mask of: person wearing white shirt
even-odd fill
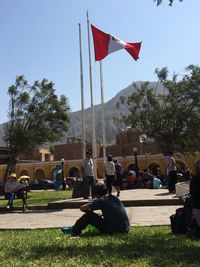
[[[88,151],[86,153],[86,158],[83,160],[81,168],[82,170],[84,186],[84,199],[88,199],[90,195],[90,188],[91,190],[91,194],[93,194],[94,180],[94,166],[93,161],[91,157],[91,153],[92,152]]]
[[[173,152],[169,152],[169,155],[167,161],[167,165],[168,181],[168,187],[169,193],[175,193],[175,185],[177,182],[177,168],[179,167],[176,163],[176,161],[175,161]]]
[[[114,182],[116,178],[116,175],[115,164],[114,164],[112,155],[108,155],[107,160],[104,165],[105,171],[106,180],[106,184],[108,191],[108,192],[111,196],[112,192],[112,187]]]

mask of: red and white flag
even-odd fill
[[[139,54],[141,46],[141,42],[137,43],[129,43],[121,40],[109,34],[105,33],[92,25],[91,26],[91,27],[93,35],[94,44],[95,56],[95,61],[99,61],[103,59],[108,55],[112,53],[121,49],[125,49],[136,61],[139,57]]]

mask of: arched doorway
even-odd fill
[[[36,180],[37,179],[44,179],[45,178],[45,174],[43,169],[37,169],[35,173]]]
[[[180,170],[184,170],[186,167],[186,163],[183,161],[179,159],[177,161],[176,159],[176,164],[179,166]]]
[[[74,167],[70,168],[69,172],[69,176],[72,177],[81,177],[79,176],[79,172],[78,168]]]
[[[20,177],[23,176],[29,176],[29,174],[27,170],[21,170],[20,173]]]
[[[150,163],[148,168],[150,173],[155,176],[161,175],[160,172],[160,165],[156,162],[152,162]]]
[[[127,171],[136,171],[137,169],[135,164],[130,164],[129,166],[128,164]]]

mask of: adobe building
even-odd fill
[[[9,148],[7,147],[0,146],[0,164],[6,164],[7,160],[8,162],[9,156]]]
[[[82,146],[81,139],[72,137],[73,138],[68,138],[66,144],[58,144],[54,146],[53,155],[47,147],[42,146],[34,151],[33,155],[28,158],[24,155],[20,155],[16,167],[16,172],[18,177],[25,175],[30,176],[31,180],[45,178],[53,179],[56,166],[61,166],[61,160],[64,160],[63,164],[64,176],[67,177],[82,177],[81,169],[82,159]],[[124,172],[135,168],[136,160],[135,156],[137,156],[137,161],[139,170],[143,170],[147,168],[151,171],[156,166],[160,175],[165,174],[165,159],[164,155],[160,153],[159,149],[155,143],[150,140],[144,142],[140,139],[139,132],[134,129],[129,128],[122,131],[116,136],[116,144],[107,146],[107,154],[111,154],[119,160],[123,167]],[[177,154],[175,157],[178,164],[184,164],[189,167],[193,174],[195,174],[197,169],[200,164],[200,154],[192,155],[187,155]],[[103,149],[101,144],[97,143],[96,146],[97,154],[97,171],[98,177],[104,177],[104,172]],[[0,182],[3,178],[6,167],[5,163],[8,158],[9,152],[9,148],[2,148],[0,157],[1,161],[0,170]],[[92,144],[87,143],[86,148],[92,151]]]
[[[72,137],[68,137],[67,140],[67,142],[63,144],[58,144],[54,145],[54,160],[58,161],[62,159],[69,160],[77,160],[77,159],[81,160],[82,158],[82,139],[80,138]],[[96,146],[96,152],[97,158],[101,157],[101,144],[97,143]],[[92,151],[92,144],[90,143],[86,143],[86,150]]]

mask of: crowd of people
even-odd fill
[[[190,206],[185,215],[186,232],[195,232],[195,236],[200,236],[200,172],[193,176],[192,176],[190,171],[187,167],[182,165],[180,167],[176,162],[173,154],[171,151],[166,158],[166,176],[159,177],[156,168],[154,169],[152,175],[147,168],[141,172],[130,170],[124,177],[122,166],[117,159],[113,159],[112,155],[108,155],[107,159],[104,165],[105,175],[105,183],[95,183],[93,168],[93,163],[91,157],[91,153],[88,152],[86,158],[83,162],[83,172],[86,176],[84,178],[86,193],[85,197],[89,198],[89,186],[91,186],[91,192],[92,200],[88,203],[81,206],[80,210],[84,213],[76,222],[73,226],[67,226],[60,228],[64,234],[80,235],[82,231],[90,224],[103,234],[126,233],[129,231],[129,221],[124,207],[119,198],[121,189],[123,189],[123,179],[126,179],[126,189],[143,188],[151,189],[152,188],[159,188],[163,183],[167,187],[170,193],[175,193],[175,185],[179,180],[178,173],[182,177],[182,181],[190,181]],[[115,197],[112,193],[113,186],[116,190],[117,194]],[[100,210],[100,214],[95,212]]]
[[[127,233],[129,230],[129,221],[124,207],[119,198],[121,190],[126,189],[144,188],[148,189],[157,188],[164,184],[166,185],[170,194],[175,192],[175,186],[181,177],[182,181],[190,181],[189,197],[190,201],[187,205],[185,219],[187,217],[186,228],[194,231],[194,224],[195,226],[195,235],[198,231],[200,237],[200,169],[196,175],[192,175],[188,167],[184,165],[178,165],[171,151],[166,157],[166,175],[160,177],[157,170],[155,168],[151,174],[148,169],[145,169],[141,172],[133,170],[129,170],[127,174],[124,175],[122,166],[117,159],[113,159],[112,155],[108,155],[105,164],[104,162],[105,180],[98,183],[94,174],[94,165],[91,152],[87,150],[86,157],[82,163],[82,170],[84,189],[84,199],[91,197],[91,201],[81,206],[80,209],[84,213],[76,222],[73,226],[61,228],[62,232],[66,234],[79,235],[88,225],[92,225],[101,232],[106,234],[121,233]],[[15,173],[11,173],[8,178],[4,188],[4,192],[5,196],[8,201],[7,207],[12,209],[14,197],[21,198],[24,203],[25,199],[25,191],[27,190],[27,186],[19,182]],[[116,196],[112,193],[113,186],[116,190]]]
[[[166,173],[163,175],[159,175],[156,165],[152,168],[151,173],[147,168],[142,171],[132,169],[125,172],[122,167],[119,161],[115,158],[113,159],[112,155],[108,155],[105,164],[104,162],[105,181],[109,194],[113,193],[112,192],[112,187],[116,188],[117,196],[120,196],[120,190],[127,189],[131,189],[142,188],[149,189],[168,188],[169,192],[175,194],[175,185],[177,182],[188,181],[191,179],[191,173],[188,167],[184,164],[178,165],[175,160],[174,156],[171,151],[166,157]],[[93,161],[91,157],[91,152],[87,151],[86,155],[86,159],[83,160],[82,167],[82,172],[84,183],[84,198],[92,197],[92,189],[95,183],[94,172],[94,166]]]

